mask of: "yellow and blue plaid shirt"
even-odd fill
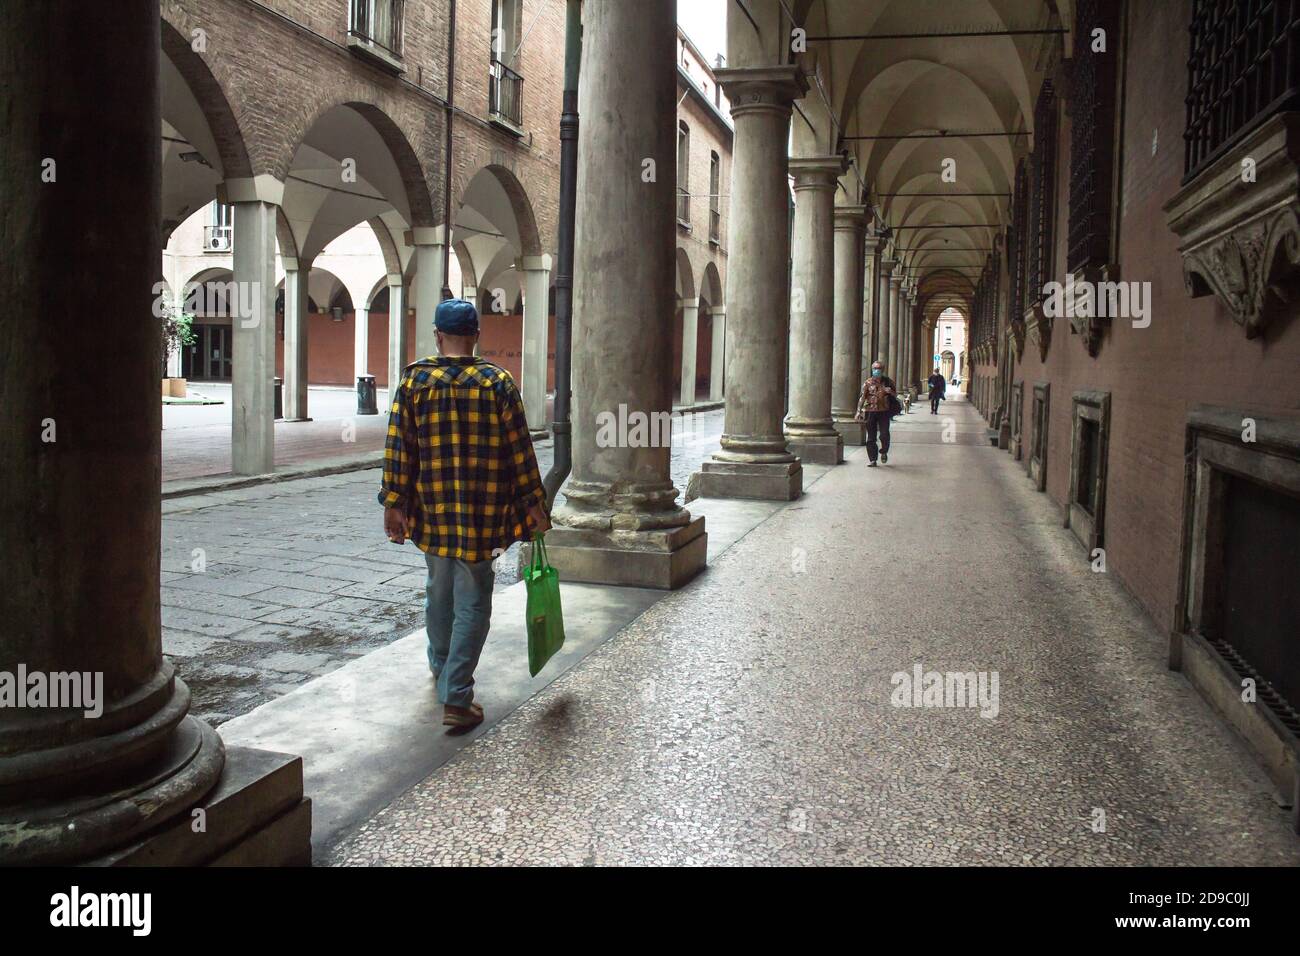
[[[387,436],[380,502],[386,507],[399,508],[414,518],[410,539],[424,552],[474,562],[490,559],[514,542],[529,538],[525,514],[529,508],[546,500],[519,393],[508,371],[477,357],[439,357],[424,358],[407,367],[393,397]]]

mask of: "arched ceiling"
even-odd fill
[[[1071,39],[1062,28],[1073,23],[1072,0],[750,0],[728,4],[729,67],[798,62],[809,79],[810,92],[796,104],[791,139],[793,157],[844,152],[850,157],[857,190],[841,190],[838,203],[868,202],[877,210],[876,228],[889,227],[890,253],[904,263],[907,283],[915,283],[930,308],[967,307],[982,266],[1008,224],[1016,163],[1032,149],[1032,108],[1043,80]],[[801,52],[790,47],[791,32],[802,28],[807,48]]]

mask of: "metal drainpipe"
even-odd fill
[[[552,430],[554,437],[554,460],[543,481],[549,502],[553,503],[572,466],[572,438],[570,416],[572,300],[579,120],[577,95],[580,67],[582,25],[580,0],[567,0],[566,14],[565,78],[560,126],[560,213],[556,276],[556,389]]]
[[[451,218],[451,192],[453,149],[453,127],[455,78],[457,0],[450,0],[449,13],[448,64],[445,110],[446,135],[444,157],[444,237],[443,270],[444,281],[441,293],[443,301],[453,297],[449,282]]]

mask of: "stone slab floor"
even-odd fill
[[[661,600],[581,662],[336,846],[330,861],[339,864],[1300,864],[1300,845],[1262,772],[1183,679],[1165,668],[1165,642],[1113,580],[1092,571],[1047,498],[1032,491],[1021,467],[984,440],[983,422],[960,398],[932,418],[925,407],[899,424],[890,465],[868,471],[862,449],[726,551],[692,585]],[[894,707],[891,676],[919,665],[926,671],[997,671],[1000,709],[993,719],[971,709]],[[952,418],[956,441],[942,441],[944,419]]]

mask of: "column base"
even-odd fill
[[[800,461],[765,463],[709,460],[704,462],[699,477],[699,497],[791,501],[802,495],[802,466]]]
[[[843,440],[838,433],[824,435],[787,434],[787,446],[790,452],[806,462],[827,465],[836,465],[844,462]]]
[[[287,423],[301,423],[313,421],[314,419],[310,417],[286,417],[280,420]]]
[[[546,552],[561,581],[652,588],[670,590],[684,586],[707,564],[707,539],[704,516],[698,516],[680,527],[637,531],[614,531],[556,526],[546,533]],[[521,555],[521,566],[528,561],[530,546],[526,544]]]
[[[200,805],[205,832],[194,833],[197,818],[192,811],[144,839],[88,862],[97,866],[308,866],[311,862],[311,802],[303,797],[303,767],[300,757],[237,746],[226,751],[225,767],[217,785]]]
[[[544,428],[538,429],[530,428],[529,430],[530,438],[534,441],[548,440],[551,436],[549,429]]]
[[[865,445],[865,423],[850,419],[841,419],[834,422],[834,426],[844,445],[860,446]]]

